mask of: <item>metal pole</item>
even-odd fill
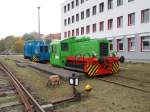
[[[76,96],[76,88],[74,84],[73,87],[73,95]]]
[[[73,80],[73,85],[72,85],[74,97],[76,95],[76,91],[75,82],[75,74],[73,72],[72,76]]]
[[[38,28],[39,38],[40,36],[40,6],[36,8],[38,8]]]

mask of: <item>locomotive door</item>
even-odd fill
[[[55,44],[56,45],[52,45],[51,48],[51,55],[50,53],[51,57],[51,63],[53,64],[60,65],[60,46]]]

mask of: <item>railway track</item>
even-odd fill
[[[124,87],[132,89],[143,92],[148,93],[150,93],[150,82],[148,81],[141,80],[128,77],[120,76],[114,76],[110,77],[102,77],[104,78],[97,77],[96,79],[103,81],[108,83],[113,84]]]
[[[42,107],[34,98],[27,90],[19,81],[11,71],[1,62],[0,63],[0,112],[8,112],[13,110],[19,112],[46,112]],[[20,101],[21,98],[21,103]]]
[[[119,76],[115,76],[118,77],[130,80],[141,82],[150,83],[150,81],[142,80],[130,77],[123,76],[117,75]]]
[[[150,81],[147,81],[134,78],[130,77],[122,76],[118,75],[114,76],[115,75],[101,78],[95,78],[97,79],[105,82],[114,84],[128,88],[144,92],[149,93],[150,93]],[[19,60],[14,60],[17,61]]]
[[[15,88],[12,86],[11,85],[8,78],[4,72],[0,69],[0,112],[10,112],[8,111],[12,110],[20,112],[23,112],[24,107],[23,106],[20,102],[18,96],[16,94]]]

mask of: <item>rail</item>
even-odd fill
[[[15,76],[8,68],[8,67],[1,62],[0,63],[1,67],[2,65],[2,69],[8,76],[8,78],[9,76],[11,80],[13,84],[13,85],[17,91],[21,99],[21,100],[23,103],[25,107],[25,111],[28,112],[45,112],[45,111],[34,98],[27,90],[19,81]]]
[[[113,81],[114,80],[109,80],[102,78],[95,78],[97,79],[105,82],[110,83],[121,86],[132,89],[140,91],[147,93],[150,93],[150,91],[139,88],[127,85],[128,84],[125,84]]]

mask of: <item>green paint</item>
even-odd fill
[[[109,41],[106,39],[105,38],[101,39],[90,39],[89,37],[85,37],[85,36],[83,37],[73,37],[60,41],[55,41],[50,44],[50,51],[51,53],[50,62],[53,66],[54,65],[61,67],[65,66],[66,60],[67,57],[69,56],[86,57],[95,57],[99,58],[101,57],[100,55],[101,51],[100,49],[100,45],[103,44],[103,43],[108,45],[109,48]],[[109,51],[107,49],[107,56],[109,55]]]

